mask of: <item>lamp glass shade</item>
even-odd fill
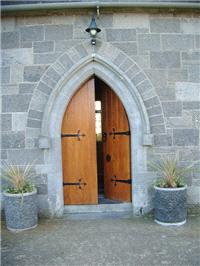
[[[92,37],[96,36],[97,32],[97,30],[95,29],[90,29],[90,32],[91,36],[94,36]]]

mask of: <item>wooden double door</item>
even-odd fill
[[[94,204],[98,204],[98,189],[97,166],[97,152],[95,124],[95,81],[92,77],[78,90],[72,98],[66,110],[63,118],[61,139],[62,137],[62,153],[63,175],[64,205]],[[117,95],[104,83],[100,82],[100,89],[102,109],[102,128],[103,162],[104,194],[107,199],[117,200],[127,202],[131,202],[131,182],[130,159],[130,134],[129,125],[126,113],[122,104]]]

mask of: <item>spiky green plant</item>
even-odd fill
[[[5,191],[12,194],[17,194],[21,193],[21,194],[34,191],[35,187],[31,179],[35,177],[36,175],[33,170],[33,168],[32,164],[28,164],[21,166],[16,165],[11,163],[3,162],[1,170],[1,178],[7,180],[9,184]]]
[[[161,158],[158,162],[154,162],[149,165],[152,170],[157,172],[159,176],[164,177],[161,179],[159,179],[155,181],[154,185],[160,187],[165,188],[169,188],[184,187],[185,185],[184,178],[186,174],[194,169],[194,164],[184,167],[179,166],[178,163],[177,157],[170,157],[166,158]]]

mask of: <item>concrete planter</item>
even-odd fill
[[[6,222],[7,228],[12,231],[18,232],[19,231],[27,230],[36,227],[38,222],[37,200],[37,192],[35,189],[35,191],[28,193],[24,193],[23,196],[23,200],[21,194],[12,194],[4,192],[3,194],[4,196],[4,203]]]
[[[187,210],[186,206],[187,198],[187,187],[175,188],[161,188],[154,186],[155,192],[154,205],[155,209],[154,210],[154,214],[155,222],[162,225],[181,225],[185,223],[186,222]]]

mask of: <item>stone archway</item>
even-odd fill
[[[132,200],[134,214],[141,212],[141,208],[145,210],[145,202],[147,201],[148,195],[143,193],[145,186],[141,187],[141,180],[138,179],[141,178],[144,185],[145,183],[146,161],[146,148],[143,142],[144,136],[146,136],[150,133],[148,117],[139,95],[134,93],[135,89],[133,84],[132,84],[124,77],[111,65],[100,57],[96,56],[96,57],[87,58],[80,68],[80,64],[77,70],[75,67],[70,74],[70,78],[65,81],[56,89],[54,91],[50,97],[44,114],[41,131],[43,140],[50,140],[50,147],[45,152],[45,163],[48,168],[48,195],[49,211],[52,216],[58,216],[63,214],[63,187],[61,148],[61,125],[64,112],[68,103],[75,92],[90,76],[95,75],[107,83],[116,93],[120,98],[127,112],[130,124],[131,136],[131,141],[132,145],[131,150],[131,158],[133,158],[131,163],[133,183]]]
[[[133,212],[138,215],[148,212],[151,208],[151,200],[152,194],[149,190],[153,177],[147,170],[146,153],[148,146],[152,146],[153,138],[151,132],[150,121],[153,125],[155,114],[159,117],[159,122],[164,125],[164,118],[161,103],[151,82],[143,71],[134,61],[121,51],[108,43],[99,42],[97,47],[88,46],[88,43],[83,42],[70,49],[59,57],[47,70],[43,75],[34,92],[29,108],[28,121],[35,112],[37,116],[37,110],[42,111],[43,115],[37,123],[41,123],[41,136],[39,140],[39,148],[43,150],[45,156],[44,168],[46,172],[48,180],[48,193],[45,205],[48,205],[48,216],[61,216],[63,212],[63,197],[61,147],[61,125],[64,112],[71,98],[75,92],[90,76],[95,75],[108,84],[113,91],[118,95],[126,110],[130,124],[131,136],[131,156],[132,160],[131,164],[132,170],[133,186],[132,196]]]

